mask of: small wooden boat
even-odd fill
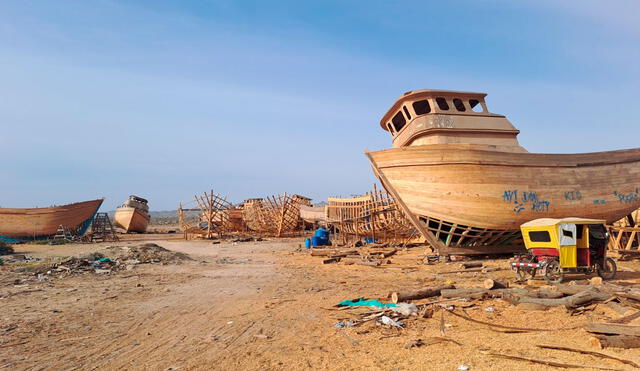
[[[460,248],[483,253],[489,251],[488,247],[498,247],[497,251],[505,251],[510,247],[522,246],[518,226],[530,220],[545,217],[551,218],[576,217],[606,220],[609,224],[629,214],[640,206],[640,149],[578,154],[531,154],[519,145],[517,138],[519,132],[504,116],[488,112],[484,98],[487,94],[436,90],[419,90],[406,93],[396,101],[380,122],[382,128],[391,134],[394,148],[380,151],[367,153],[375,173],[383,184],[410,215],[413,222],[432,246],[442,252]]]
[[[340,198],[334,197],[328,198],[328,204],[326,208],[326,221],[339,231],[345,235],[355,239],[370,238],[382,242],[405,242],[417,236],[418,232],[398,207],[392,197],[386,192],[376,189],[374,184],[374,190],[362,196],[347,198]]]
[[[75,236],[82,236],[90,226],[96,213],[104,200],[98,199],[59,206],[55,206],[44,208],[0,208],[0,239],[6,242],[18,242],[47,239],[53,237],[61,226]]]
[[[121,228],[128,232],[145,233],[150,220],[148,202],[146,199],[131,195],[129,198],[121,207],[117,208],[114,217],[114,225]]]

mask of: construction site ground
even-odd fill
[[[354,328],[336,328],[336,322],[352,317],[368,308],[340,310],[334,306],[342,300],[357,298],[385,298],[389,292],[399,289],[413,289],[447,283],[462,287],[480,286],[484,277],[513,280],[513,274],[509,269],[486,273],[437,274],[460,268],[457,262],[423,265],[424,248],[415,248],[401,251],[391,258],[392,263],[382,267],[322,263],[322,258],[312,257],[303,249],[303,238],[245,242],[184,241],[181,235],[133,235],[117,243],[60,245],[16,245],[16,252],[39,258],[80,255],[103,249],[108,245],[126,246],[151,241],[167,249],[188,254],[194,260],[176,264],[138,264],[131,269],[105,274],[90,273],[40,279],[27,278],[27,274],[10,271],[8,263],[0,269],[0,369],[23,370],[65,369],[142,370],[193,370],[197,369],[244,370],[350,369],[377,370],[455,370],[464,365],[471,370],[519,369],[542,370],[554,367],[500,358],[488,353],[498,353],[583,365],[586,369],[595,366],[613,369],[631,369],[628,365],[594,356],[560,351],[538,349],[537,345],[557,345],[596,351],[640,362],[640,350],[596,349],[589,344],[589,333],[578,327],[591,321],[603,321],[620,316],[602,304],[575,316],[560,306],[544,311],[523,311],[499,299],[463,303],[467,314],[474,319],[508,326],[560,330],[516,332],[503,331],[457,317],[435,305],[433,317],[408,320],[404,329],[391,328],[371,321]],[[619,261],[618,283],[640,281],[640,263]],[[508,259],[485,260],[485,266],[508,268]],[[454,340],[429,345],[428,339],[442,336]],[[427,340],[427,345],[407,348],[407,344],[418,339]]]

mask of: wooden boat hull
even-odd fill
[[[484,230],[505,231],[516,231],[523,222],[542,217],[559,218],[571,216],[606,220],[611,223],[622,218],[640,207],[640,149],[580,154],[548,154],[512,153],[484,150],[476,146],[462,144],[454,145],[449,144],[398,148],[368,153],[375,171],[384,185],[393,189],[409,210],[424,222],[444,222],[455,228],[475,228],[476,232]]]
[[[300,205],[300,218],[308,223],[325,222],[326,220],[326,210],[325,206],[312,206]]]
[[[95,215],[104,200],[102,199],[88,201],[75,203],[61,206],[57,206],[45,208],[0,208],[0,239],[9,242],[18,242],[42,239],[45,239],[55,235],[60,225],[64,226],[73,231],[76,235],[80,236],[84,234],[91,224]]]
[[[145,233],[151,216],[136,208],[130,207],[121,207],[117,208],[114,216],[114,225],[123,229],[128,233],[130,232]]]

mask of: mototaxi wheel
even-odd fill
[[[550,261],[546,266],[544,270],[544,278],[547,283],[552,284],[557,284],[563,282],[564,275],[558,261]]]
[[[517,267],[514,271],[519,282],[523,282],[534,278],[536,273],[537,269],[532,267]],[[516,257],[516,262],[529,263],[535,263],[535,257],[531,255],[520,255]]]
[[[617,265],[615,261],[610,257],[606,257],[602,264],[599,264],[596,269],[597,271],[597,275],[601,277],[604,280],[610,280],[614,278],[617,272]]]

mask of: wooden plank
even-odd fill
[[[604,334],[624,335],[633,336],[640,336],[640,326],[633,326],[621,324],[609,323],[592,323],[584,327],[586,331],[593,333]]]

